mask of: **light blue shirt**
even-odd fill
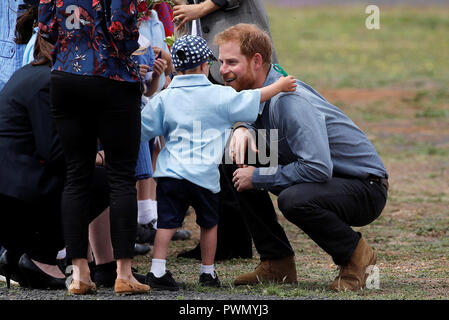
[[[19,11],[18,8],[19,4],[23,4],[23,0],[2,0],[0,7],[0,92],[5,84],[16,70],[22,66],[22,57],[25,49],[25,45],[19,45],[14,42],[15,36],[15,31],[16,23]]]
[[[157,136],[164,136],[166,143],[158,157],[154,177],[168,177],[187,180],[216,193],[220,191],[220,178],[218,166],[222,159],[226,141],[230,136],[232,124],[241,121],[254,122],[259,114],[261,93],[259,89],[236,92],[233,88],[213,84],[202,74],[175,76],[167,88],[150,100],[142,112],[142,141],[147,141]]]
[[[149,20],[143,20],[139,27],[139,31],[143,36],[149,40],[152,47],[158,47],[167,52],[170,53],[170,51],[166,43],[164,42],[165,38],[165,32],[164,27],[161,21],[159,20],[157,12],[154,10],[151,11],[151,16]],[[162,90],[165,84],[166,80],[164,75],[162,75],[159,80],[158,91]]]
[[[22,62],[22,66],[24,66],[34,60],[34,50],[36,39],[37,39],[38,27],[35,27],[33,30],[33,34],[26,46],[23,56]]]

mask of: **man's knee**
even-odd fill
[[[300,226],[306,223],[320,210],[320,206],[318,205],[320,198],[320,194],[316,192],[314,188],[311,188],[310,184],[298,184],[283,190],[278,197],[278,207],[279,209],[287,220],[299,226]]]
[[[284,191],[280,193],[277,199],[277,202],[279,210],[285,215],[285,213],[289,211],[289,210],[292,206],[292,202],[290,198],[286,193],[285,191]]]
[[[306,200],[299,194],[289,187],[280,193],[277,200],[279,209],[285,217],[286,219],[290,221],[299,219],[307,210],[306,209],[308,205]]]

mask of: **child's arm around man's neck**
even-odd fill
[[[274,96],[282,92],[293,92],[295,91],[297,86],[296,81],[296,79],[292,76],[289,76],[285,77],[281,77],[274,83],[265,87],[260,88],[261,93],[261,97],[260,102],[264,102],[270,99]]]

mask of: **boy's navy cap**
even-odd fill
[[[191,35],[186,35],[176,40],[171,49],[172,62],[176,70],[184,71],[185,70],[194,68],[200,65],[210,59],[216,60],[206,42],[202,37]]]

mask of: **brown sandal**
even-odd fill
[[[117,295],[134,294],[144,293],[148,293],[150,290],[150,286],[144,284],[132,282],[128,280],[122,279],[116,279],[114,289]]]
[[[72,282],[69,287],[68,289],[69,293],[77,295],[81,295],[91,293],[95,293],[96,291],[96,286],[94,282],[87,283],[77,280],[72,280]]]

